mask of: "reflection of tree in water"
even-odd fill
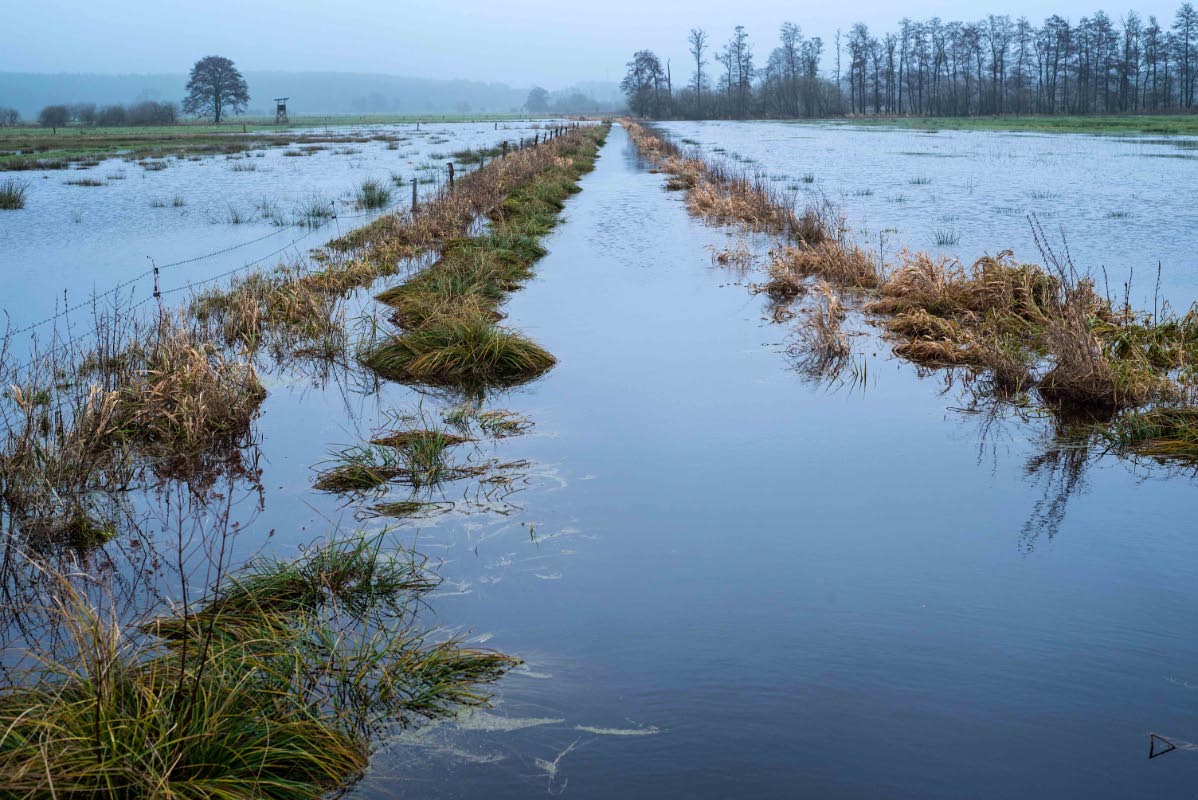
[[[1140,479],[1194,478],[1198,467],[1185,461],[1142,457],[1113,448],[1107,435],[1110,420],[1072,412],[1066,409],[1034,405],[1019,397],[1002,395],[969,379],[958,376],[957,384],[966,401],[956,412],[977,416],[979,461],[988,454],[997,465],[997,442],[1029,441],[1035,450],[1024,463],[1023,473],[1040,487],[1040,496],[1033,504],[1019,532],[1019,549],[1031,552],[1042,535],[1050,541],[1060,529],[1065,519],[1070,499],[1087,488],[1086,471],[1099,462],[1114,459],[1130,470],[1138,472]],[[951,373],[946,372],[946,393],[955,386]]]
[[[1091,460],[1091,450],[1088,444],[1058,438],[1042,451],[1029,458],[1025,465],[1025,474],[1041,481],[1041,497],[1034,504],[1019,534],[1020,549],[1029,552],[1034,549],[1035,543],[1042,533],[1050,540],[1055,536],[1064,521],[1070,497],[1085,487],[1085,472]]]

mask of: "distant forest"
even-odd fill
[[[621,87],[634,114],[660,118],[812,117],[857,114],[960,116],[1007,114],[1082,114],[1193,110],[1198,76],[1198,12],[1186,1],[1166,25],[1133,12],[1116,21],[1099,11],[1074,23],[1054,14],[1037,27],[1027,19],[992,14],[977,22],[901,19],[897,30],[876,36],[862,23],[854,24],[845,35],[838,30],[830,48],[820,37],[805,38],[797,24],[783,24],[778,41],[760,66],[745,28],[739,25],[721,47],[701,28],[692,29],[688,35],[690,80],[677,87],[670,66],[648,49],[635,53]]]
[[[530,89],[477,81],[428,79],[379,74],[349,73],[248,71],[244,73],[251,97],[248,114],[274,116],[273,97],[289,97],[292,116],[335,114],[423,114],[506,113],[523,110]],[[185,94],[187,74],[106,75],[84,74],[45,74],[0,72],[0,107],[13,107],[25,120],[34,120],[44,106],[59,104],[75,107],[124,105],[137,101],[180,102]],[[624,103],[616,84],[586,83],[547,94],[548,111],[556,113],[607,111]]]

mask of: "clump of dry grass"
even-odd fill
[[[95,540],[97,532],[112,530],[96,511],[97,499],[121,492],[147,474],[186,480],[201,487],[218,467],[236,468],[241,452],[252,442],[252,425],[266,392],[252,366],[227,355],[176,316],[162,314],[149,323],[136,318],[99,317],[88,349],[72,349],[68,343],[57,342],[18,367],[0,358],[0,377],[12,387],[0,405],[3,438],[0,442],[0,499],[22,528],[44,540]]]
[[[872,256],[856,246],[829,239],[825,239],[814,245],[803,244],[783,246],[771,252],[770,278],[782,287],[800,285],[806,278],[817,278],[848,289],[872,289],[878,286],[882,278],[881,269]]]
[[[139,446],[149,448],[166,458],[190,458],[220,445],[235,442],[246,435],[266,393],[253,366],[246,362],[233,361],[175,318],[164,316],[153,339],[144,350],[144,355],[134,367],[130,381],[116,391],[113,418],[120,435]]]
[[[1016,263],[1008,251],[993,257],[982,258],[967,268],[952,260],[907,254],[880,289],[880,297],[866,306],[867,311],[891,316],[884,326],[899,338],[895,352],[923,364],[943,366],[968,365],[990,371],[995,387],[1020,392],[1035,386],[1042,398],[1055,407],[1101,414],[1177,397],[1180,392],[1168,373],[1182,366],[1197,339],[1181,321],[1166,319],[1144,324],[1115,309],[1095,291],[1093,282],[1062,268],[1051,274],[1037,265]]]

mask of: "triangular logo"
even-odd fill
[[[1176,745],[1163,737],[1154,733],[1150,733],[1150,746],[1149,759],[1165,754],[1176,749]]]

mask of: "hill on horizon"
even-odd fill
[[[521,110],[531,87],[513,87],[504,83],[454,79],[432,79],[368,73],[244,71],[251,97],[246,113],[254,115],[273,114],[274,97],[288,97],[290,114],[413,113],[506,113]],[[65,103],[125,104],[140,100],[181,102],[188,76],[184,73],[111,75],[76,73],[34,73],[0,72],[0,107],[15,107],[25,119],[33,119],[45,105]],[[578,93],[594,100],[595,110],[619,107],[624,101],[615,83],[589,82],[551,92],[555,99]]]

